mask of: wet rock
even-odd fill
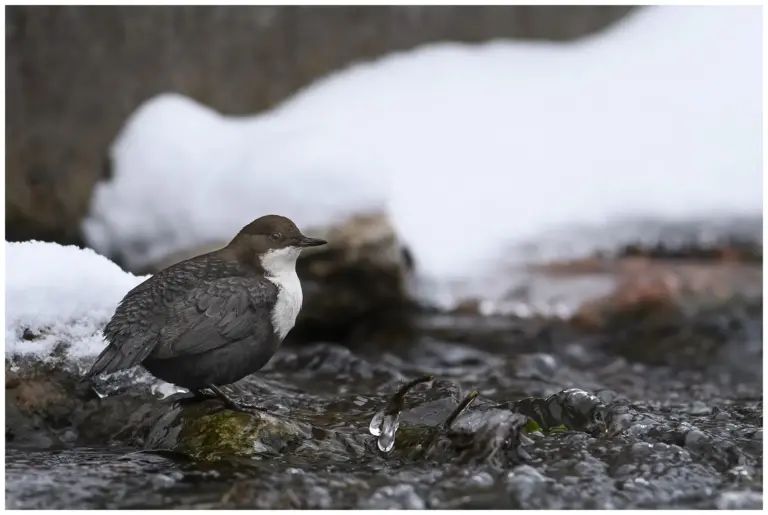
[[[502,359],[490,353],[463,345],[459,345],[430,338],[422,338],[418,343],[409,345],[403,357],[395,356],[391,354],[387,356],[387,361],[397,366],[398,369],[418,373],[428,372],[440,378],[454,377],[460,374],[469,381],[485,376],[491,368],[502,363]]]
[[[762,321],[755,315],[762,311],[762,300],[742,297],[734,297],[723,301],[717,301],[699,306],[683,303],[650,303],[642,302],[622,310],[608,310],[599,326],[586,328],[576,321],[578,327],[599,340],[605,352],[627,359],[630,363],[654,366],[669,366],[679,370],[695,370],[706,371],[708,375],[726,374],[744,377],[750,376],[759,377],[763,370],[760,365],[762,348],[761,337]]]
[[[301,439],[311,438],[311,428],[306,424],[299,424],[291,420],[274,416],[264,412],[244,413],[224,410],[218,400],[175,404],[172,409],[163,412],[150,429],[144,448],[154,450],[167,450],[181,453],[195,459],[208,460],[217,460],[235,457],[279,456],[293,446],[297,446]]]
[[[327,489],[320,486],[314,486],[309,489],[307,499],[307,505],[306,509],[326,510],[331,508],[333,500],[331,494]]]
[[[416,491],[413,485],[401,484],[394,486],[386,486],[379,489],[374,492],[369,499],[360,502],[359,507],[362,509],[412,509],[422,510],[426,508],[426,502]]]
[[[517,366],[518,374],[522,376],[535,377],[551,378],[557,373],[559,366],[557,359],[553,355],[542,353],[533,353],[531,354],[524,354],[517,357]]]
[[[613,283],[612,291],[600,297],[584,299],[573,316],[573,322],[583,327],[601,327],[617,314],[651,310],[662,311],[685,305],[728,301],[735,297],[758,298],[762,296],[762,268],[757,264],[739,261],[709,262],[679,260],[675,261],[626,256],[616,259],[587,260],[588,266],[581,262],[569,263],[554,263],[538,268],[562,278],[572,278],[587,274],[611,279]]]
[[[740,235],[734,234],[721,236],[713,241],[705,242],[700,238],[690,238],[686,240],[676,241],[659,242],[654,245],[647,245],[631,244],[622,248],[615,254],[619,256],[642,257],[657,259],[695,261],[704,262],[708,261],[723,262],[755,262],[762,263],[762,243],[751,238],[744,234]]]
[[[504,469],[528,459],[530,455],[522,448],[524,428],[528,419],[523,415],[501,410],[493,410],[486,413],[480,427],[471,432],[472,424],[462,425],[463,420],[459,419],[448,435],[454,448],[461,452],[460,462],[469,465],[487,464],[497,469]],[[465,416],[464,420],[468,420],[469,416]]]
[[[289,335],[287,341],[338,341],[358,343],[373,337],[384,340],[393,336],[399,339],[410,332],[409,309],[413,307],[407,292],[406,285],[411,272],[405,250],[386,215],[378,213],[358,215],[328,227],[307,227],[302,229],[308,236],[326,239],[329,243],[324,246],[305,250],[297,263],[297,271],[302,281],[304,301],[296,326]],[[185,259],[220,248],[227,243],[219,242],[175,254],[143,270],[142,273],[152,273]]]
[[[711,413],[712,409],[705,404],[701,401],[694,401],[687,410],[692,415],[705,415]]]
[[[546,398],[530,398],[493,405],[485,402],[477,409],[468,409],[479,394],[472,392],[457,403],[460,388],[448,382],[434,381],[432,391],[442,390],[444,396],[437,399],[429,399],[423,395],[405,409],[404,395],[411,385],[404,386],[389,402],[386,408],[376,413],[370,423],[370,433],[376,437],[379,450],[386,454],[394,449],[397,456],[412,461],[431,460],[441,462],[455,461],[466,466],[487,465],[496,470],[503,470],[531,458],[525,448],[534,442],[525,432],[542,430],[548,433],[560,430],[586,431],[590,434],[614,436],[624,429],[624,425],[617,431],[613,413],[595,396],[578,389],[568,389]],[[582,434],[570,434],[570,439],[587,438]],[[446,383],[442,388],[434,388],[434,384]]]
[[[492,487],[495,481],[493,477],[489,472],[482,471],[468,477],[469,483],[479,486],[484,487]]]
[[[520,465],[511,470],[506,477],[507,490],[518,502],[522,506],[526,506],[531,498],[542,495],[547,484],[550,480],[544,476],[534,468],[528,465]]]
[[[275,373],[280,375],[317,381],[318,378],[327,379],[332,379],[334,383],[376,379],[384,383],[404,378],[402,373],[394,367],[367,359],[353,352],[348,348],[338,344],[318,343],[289,348],[281,348],[262,371]]]
[[[715,501],[716,508],[722,510],[735,510],[739,509],[756,510],[762,510],[763,506],[763,496],[761,492],[747,491],[732,491],[721,493]]]
[[[61,369],[48,364],[25,362],[11,371],[6,363],[6,375],[12,379],[6,381],[6,441],[17,446],[27,446],[41,449],[61,446],[84,445],[105,445],[117,443],[127,444],[140,432],[148,414],[148,409],[159,401],[149,393],[147,386],[137,385],[127,393],[101,399],[86,385],[81,384],[79,375],[71,369]]]

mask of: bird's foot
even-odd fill
[[[201,390],[190,390],[190,395],[185,395],[182,397],[173,399],[175,403],[182,404],[190,404],[202,402],[208,400],[217,398],[217,395],[207,394]]]
[[[208,386],[220,400],[222,400],[226,408],[237,412],[246,413],[251,413],[261,411],[268,411],[266,408],[248,403],[238,402],[235,401],[228,396],[216,386]]]
[[[252,404],[233,401],[232,399],[228,401],[224,401],[226,407],[233,411],[244,413],[267,412],[267,408],[260,406]]]

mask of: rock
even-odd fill
[[[571,283],[577,285],[578,295],[572,295],[575,310],[569,318],[572,324],[583,329],[595,329],[606,325],[614,316],[674,311],[684,306],[700,307],[724,302],[741,297],[752,299],[762,298],[762,270],[758,258],[730,259],[720,258],[718,248],[700,250],[705,256],[714,255],[708,259],[692,257],[687,254],[668,256],[650,252],[646,254],[630,253],[612,257],[598,256],[575,260],[551,262],[528,267],[533,277],[557,281],[556,293],[563,297],[565,286]]]
[[[411,306],[406,287],[411,271],[403,248],[388,218],[381,213],[356,216],[329,228],[307,228],[310,234],[327,240],[329,244],[307,253],[298,263],[298,273],[304,280],[305,303],[297,322],[296,336],[312,334],[332,341],[355,337],[361,339],[370,333],[384,339],[394,330],[408,326],[408,311]]]
[[[330,227],[309,227],[301,229],[309,236],[323,238],[329,241],[328,245],[304,251],[296,267],[303,284],[304,303],[295,327],[288,337],[289,341],[362,341],[374,334],[379,338],[388,339],[407,332],[410,327],[408,312],[411,306],[406,287],[411,270],[406,253],[386,215],[379,213],[357,215]],[[172,255],[143,270],[142,273],[152,273],[185,259],[221,248],[227,243],[223,241]]]
[[[742,509],[751,510],[762,510],[763,506],[763,496],[760,492],[748,491],[731,491],[721,493],[715,501],[715,507],[720,510],[738,510]]]
[[[618,314],[649,311],[662,312],[676,309],[686,303],[694,302],[701,303],[723,302],[735,297],[756,298],[762,296],[762,267],[748,263],[723,262],[705,263],[680,260],[673,261],[653,260],[643,257],[630,257],[614,261],[593,272],[611,275],[615,281],[614,290],[605,297],[586,300],[573,317],[573,322],[582,327],[598,327],[605,324],[609,318]]]
[[[422,497],[418,494],[413,485],[405,484],[399,484],[394,486],[385,486],[378,489],[367,499],[361,501],[359,507],[362,509],[398,509],[402,510],[406,509],[423,510],[427,508],[426,503]]]
[[[5,371],[14,378],[6,385],[6,441],[14,445],[42,449],[63,446],[93,446],[102,447],[116,444],[142,447],[146,449],[175,451],[196,459],[213,460],[237,456],[276,455],[286,451],[287,446],[312,436],[311,425],[262,413],[252,415],[223,409],[219,400],[200,402],[179,402],[179,396],[161,400],[153,396],[146,385],[136,385],[122,393],[99,399],[93,391],[79,383],[79,377],[67,371],[41,368],[17,372]]]
[[[175,404],[171,410],[164,409],[161,416],[157,418],[150,430],[144,448],[152,450],[168,450],[182,453],[194,459],[217,460],[236,456],[249,458],[261,455],[278,456],[300,440],[311,438],[310,425],[297,423],[288,419],[276,417],[263,412],[243,413],[222,409],[221,403],[217,400],[201,402]]]
[[[36,363],[22,365],[19,370],[11,370],[6,363],[6,441],[18,446],[31,446],[42,449],[63,445],[107,445],[115,443],[128,444],[139,434],[149,412],[148,408],[159,402],[150,395],[147,388],[139,385],[123,394],[101,399],[87,386],[80,383],[80,377],[70,370]]]

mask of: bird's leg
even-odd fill
[[[191,396],[186,396],[182,398],[177,400],[176,402],[182,404],[188,404],[202,402],[210,399],[218,397],[214,395],[206,394],[202,389],[190,389]]]
[[[190,391],[193,395],[192,399],[200,400],[200,401],[218,397],[219,396],[215,395],[212,396],[208,394],[202,389],[191,389]]]
[[[215,393],[216,396],[223,401],[228,408],[234,411],[245,413],[255,411],[266,411],[266,409],[262,407],[234,401],[215,385],[209,385],[208,388]]]

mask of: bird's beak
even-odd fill
[[[312,247],[319,246],[327,244],[327,241],[320,239],[306,237],[302,237],[299,241],[298,246],[303,247]]]

